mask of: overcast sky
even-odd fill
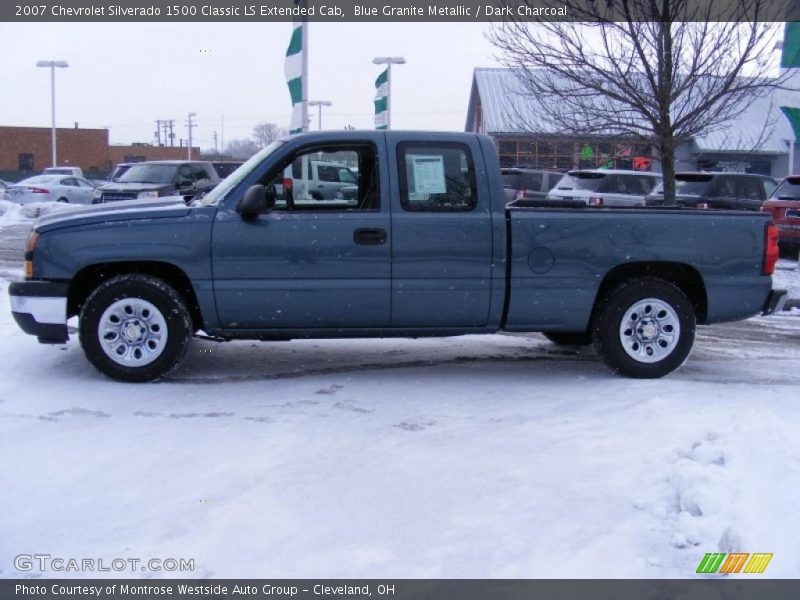
[[[291,31],[291,23],[246,23],[36,24],[0,23],[0,125],[50,126],[50,70],[35,67],[37,60],[68,60],[70,68],[56,70],[57,126],[109,127],[112,143],[153,142],[156,119],[176,119],[176,136],[186,138],[186,113],[196,112],[195,143],[203,148],[213,147],[213,132],[221,133],[223,113],[225,140],[250,136],[253,125],[264,120],[287,127],[290,113],[290,100],[283,73],[283,62]],[[310,31],[310,98],[333,101],[323,112],[323,128],[373,128],[374,81],[381,69],[370,62],[375,55],[403,55],[408,64],[393,68],[392,126],[399,129],[462,130],[464,125],[473,68],[498,65],[484,36],[488,24],[343,23],[335,24],[312,23]]]

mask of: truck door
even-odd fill
[[[388,327],[390,319],[390,215],[386,192],[380,186],[379,165],[387,165],[378,155],[385,152],[383,145],[368,141],[304,146],[290,153],[266,172],[259,181],[275,192],[278,198],[274,210],[244,221],[227,202],[217,213],[213,231],[212,251],[215,296],[220,324],[223,328],[260,330]],[[322,161],[357,167],[363,174],[358,183],[358,190],[348,199],[319,199],[284,175],[288,166],[301,159]]]
[[[453,142],[453,137],[429,135],[424,142],[409,135],[392,135],[389,149],[393,177],[392,210],[392,326],[421,328],[482,327],[487,325],[490,301],[492,257],[492,217],[490,209],[490,197],[481,149],[476,138],[462,138]]]

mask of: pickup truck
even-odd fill
[[[777,233],[766,213],[646,208],[613,209],[531,200],[506,205],[497,152],[490,137],[461,133],[356,131],[304,134],[282,139],[264,148],[208,194],[187,205],[154,200],[122,202],[45,216],[35,223],[25,253],[25,279],[9,285],[13,316],[21,328],[46,343],[65,343],[68,338],[67,320],[77,315],[79,339],[88,361],[110,378],[136,382],[157,379],[177,368],[193,335],[221,341],[236,339],[284,340],[303,338],[444,336],[503,332],[542,332],[557,344],[593,344],[599,357],[619,374],[639,378],[661,377],[679,367],[691,352],[696,324],[729,321],[778,310],[786,295],[772,288],[771,276],[777,257]],[[286,166],[304,158],[359,166],[358,191],[349,199],[314,199],[282,185]]]

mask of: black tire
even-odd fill
[[[592,336],[591,332],[543,332],[543,335],[549,340],[557,345],[576,346],[587,346],[592,344]]]
[[[183,299],[170,285],[155,277],[137,274],[128,274],[114,277],[98,286],[88,297],[80,313],[79,326],[80,343],[87,358],[100,372],[113,379],[128,382],[145,382],[160,378],[177,368],[185,355],[193,329],[190,315]],[[99,330],[101,319],[106,318],[105,325],[113,326],[113,318],[119,320],[114,307],[119,307],[119,313],[142,331],[142,340],[126,341],[123,322],[118,323],[119,331],[109,331],[106,335],[118,337],[102,340]],[[111,359],[114,350],[109,347],[115,343],[123,349],[118,358]],[[155,349],[147,348],[144,344],[153,344]],[[137,360],[142,361],[140,365],[135,364]]]
[[[60,203],[68,203],[68,199],[64,197],[60,197],[62,198],[57,199],[57,202]]]
[[[688,357],[694,341],[696,324],[694,307],[686,295],[674,284],[655,278],[643,278],[627,281],[612,289],[601,299],[594,316],[592,330],[594,346],[599,358],[618,374],[633,378],[658,378],[668,374],[682,365]],[[632,326],[622,329],[623,317]],[[658,316],[663,313],[667,315],[662,321]]]

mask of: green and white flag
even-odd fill
[[[389,67],[379,75],[375,82],[376,92],[374,101],[375,109],[375,129],[388,129],[388,113],[389,91]]]
[[[291,97],[292,107],[292,112],[289,129],[289,134],[298,133],[303,131],[306,125],[303,121],[304,109],[304,68],[304,54],[307,49],[303,47],[304,31],[306,24],[297,20],[293,25],[293,30],[289,45],[287,49],[284,67],[284,73]]]
[[[789,69],[791,74],[786,83],[787,87],[794,88],[790,90],[783,90],[778,102],[782,111],[791,124],[795,135],[795,140],[800,140],[800,22],[786,22],[785,28],[781,60],[781,69]]]

